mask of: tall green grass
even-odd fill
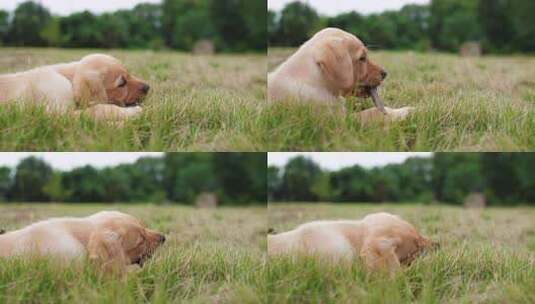
[[[268,269],[269,303],[442,303],[528,303],[534,301],[535,266],[527,255],[500,248],[473,246],[465,243],[460,247],[442,250],[419,259],[407,269],[399,272],[392,278],[368,273],[357,260],[353,265],[329,265],[316,259],[302,257],[297,260],[286,257],[282,258],[270,258]]]
[[[233,250],[220,246],[196,246],[191,248],[167,248],[162,250],[155,259],[150,260],[141,270],[131,272],[124,276],[100,273],[99,269],[84,261],[70,264],[60,263],[50,259],[35,259],[31,260],[15,259],[2,260],[0,270],[0,302],[5,303],[139,303],[143,302],[160,303],[186,302],[193,303],[233,303],[239,301],[260,303],[262,295],[259,291],[265,280],[257,274],[263,272],[264,265],[247,250]]]

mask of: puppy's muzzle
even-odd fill
[[[149,90],[150,90],[150,86],[147,84],[143,84],[143,86],[141,88],[141,92],[143,92],[143,94],[148,94]]]

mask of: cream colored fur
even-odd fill
[[[350,262],[361,258],[370,270],[386,270],[392,273],[403,263],[410,263],[419,253],[429,246],[430,242],[418,233],[411,224],[394,215],[386,213],[371,214],[360,220],[315,221],[301,225],[292,230],[274,235],[268,235],[268,256],[287,255],[297,256],[304,255],[316,256],[334,262]]]

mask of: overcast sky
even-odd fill
[[[57,15],[67,15],[73,12],[88,10],[97,13],[115,11],[119,9],[131,8],[140,3],[160,3],[162,0],[33,0],[33,1],[41,4],[49,9],[53,13]],[[12,11],[21,3],[28,0],[0,0],[0,9]]]
[[[425,4],[429,3],[429,0],[300,0],[301,2],[305,2],[313,7],[322,15],[330,15],[328,16],[336,15],[343,12],[354,11],[365,14],[376,13],[388,10],[395,10],[400,8],[407,4]],[[268,0],[268,8],[272,10],[279,11],[287,4],[297,0]]]
[[[368,168],[395,163],[401,163],[410,157],[417,156],[430,157],[433,153],[378,153],[374,152],[366,153],[344,152],[270,152],[268,155],[268,164],[280,167],[284,166],[291,158],[302,155],[312,159],[324,169],[333,170],[337,170],[341,168],[348,167],[357,164],[363,167]]]
[[[145,156],[160,156],[164,153],[132,153],[126,152],[122,153],[118,152],[106,152],[98,153],[88,152],[90,153],[78,152],[52,153],[32,152],[22,152],[18,153],[8,152],[0,152],[0,166],[8,166],[13,168],[18,164],[20,160],[29,156],[34,156],[43,159],[53,167],[60,170],[69,170],[73,168],[89,165],[100,168],[125,163],[133,163],[139,158]]]

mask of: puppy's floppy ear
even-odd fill
[[[350,54],[348,47],[341,38],[331,38],[324,43],[321,47],[317,49],[314,59],[319,66],[323,74],[330,83],[347,92],[352,90],[355,84],[353,65],[353,61]]]
[[[386,238],[372,238],[366,241],[365,242],[361,250],[360,255],[364,260],[367,266],[371,270],[386,270],[392,275],[396,269],[400,268],[400,262],[398,257],[395,253],[398,242],[398,240],[390,238]]]
[[[90,235],[90,237],[87,248],[89,257],[89,259],[98,263],[106,270],[123,270],[128,263],[126,254],[121,243],[121,239],[119,234],[110,230],[97,230]]]
[[[75,74],[73,78],[73,88],[75,100],[78,105],[83,106],[88,106],[99,103],[106,102],[108,98],[104,85],[103,80],[99,72],[95,70],[89,70],[83,66],[79,66],[76,70]]]

